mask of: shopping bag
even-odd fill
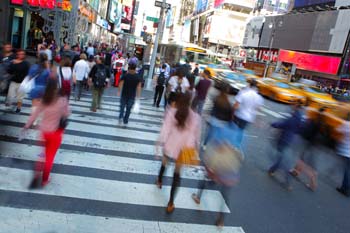
[[[136,100],[132,110],[133,113],[138,114],[140,111],[140,100]]]
[[[181,151],[179,156],[176,162],[177,163],[183,165],[198,165],[199,163],[199,158],[197,150],[194,148],[183,148]]]
[[[24,93],[28,93],[34,88],[35,84],[35,78],[30,77],[32,76],[27,75],[20,85],[19,90],[20,92]]]
[[[244,159],[243,154],[241,151],[241,144],[242,130],[238,126],[233,123],[223,123],[219,121],[211,121],[210,136],[208,141],[206,150],[202,157],[204,164],[210,178],[219,183],[229,186],[235,185],[239,181],[240,175],[240,169]]]

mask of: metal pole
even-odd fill
[[[151,84],[151,80],[153,79],[153,72],[155,67],[155,63],[158,47],[160,34],[162,30],[163,25],[164,11],[164,7],[166,3],[166,0],[163,0],[163,5],[161,9],[159,21],[158,27],[155,40],[154,43],[153,50],[151,58],[150,67],[148,78],[147,87],[145,88],[149,90],[152,89],[151,85],[148,84]]]
[[[266,78],[267,72],[268,74],[268,69],[271,58],[272,47],[274,39],[275,27],[275,25],[273,25],[273,29],[270,43],[269,48],[269,58],[265,65],[264,75],[263,78]]]

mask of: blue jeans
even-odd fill
[[[277,148],[277,155],[278,157],[275,163],[270,167],[269,172],[269,173],[273,173],[277,170],[281,168],[284,170],[286,179],[286,183],[289,187],[291,179],[289,172],[289,169],[287,165],[286,165],[284,160],[286,159],[285,152],[285,151],[287,148],[287,146],[285,145],[278,145]]]
[[[202,113],[205,102],[205,100],[197,100],[197,105],[196,109],[198,114],[201,115]]]
[[[345,157],[343,158],[344,160],[344,175],[343,182],[341,188],[344,191],[349,194],[350,194],[350,183],[349,185],[350,179],[350,158]]]
[[[123,123],[125,124],[129,123],[128,122],[132,107],[133,107],[135,100],[136,99],[132,98],[121,97],[120,106],[120,112],[119,119],[123,119]],[[124,116],[124,111],[126,107],[126,111]]]

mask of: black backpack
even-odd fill
[[[100,87],[105,87],[105,84],[107,76],[106,68],[104,67],[97,67],[97,70],[96,70],[94,82],[93,82],[95,87],[102,88]]]
[[[159,86],[163,86],[164,85],[166,80],[165,76],[165,72],[161,72],[158,77],[157,81],[157,85]]]

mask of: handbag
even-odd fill
[[[140,101],[138,98],[135,102],[134,106],[133,107],[132,112],[136,114],[139,114],[140,110]]]
[[[64,117],[61,117],[59,124],[59,125],[58,129],[63,130],[68,126],[68,118]]]
[[[35,78],[37,78],[40,74],[42,72],[39,72],[39,73],[32,77],[29,75],[27,75],[21,83],[19,89],[20,92],[25,93],[29,93],[35,86]]]
[[[194,148],[183,148],[181,151],[179,156],[176,162],[177,164],[186,165],[199,165],[199,156],[197,150]]]

